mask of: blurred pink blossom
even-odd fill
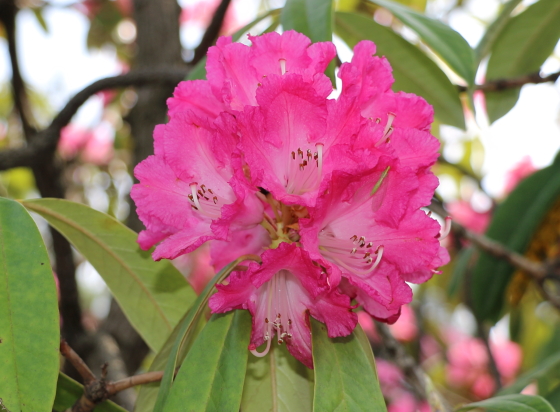
[[[209,25],[216,10],[220,4],[220,0],[199,0],[192,4],[188,5],[182,9],[180,20],[180,24],[193,24],[199,26],[204,29]],[[227,11],[220,31],[220,35],[225,35],[230,34],[241,28],[244,24],[236,10],[236,4],[240,4],[242,2],[233,0]]]
[[[70,124],[62,129],[58,147],[59,153],[63,159],[68,160],[75,158],[80,152],[82,161],[100,165],[107,164],[112,158],[114,153],[113,148],[114,131],[111,125],[107,122],[103,121],[93,129],[89,129],[75,124]]]
[[[469,390],[477,397],[481,399],[487,398],[495,392],[495,383],[490,373],[488,352],[482,340],[469,337],[465,337],[455,342],[448,349],[447,354],[448,364],[446,370],[448,380],[451,385]],[[522,354],[520,347],[514,342],[504,340],[497,342],[491,341],[490,346],[502,383],[506,384],[512,381],[521,366]]]
[[[392,333],[397,340],[406,342],[411,341],[417,336],[418,330],[416,323],[416,318],[413,309],[408,305],[403,305],[401,308],[401,317],[392,325],[388,325]]]
[[[519,182],[533,173],[538,170],[532,162],[531,158],[527,155],[528,156],[524,156],[522,160],[514,166],[514,168],[507,172],[505,179],[505,183],[504,192],[505,195],[509,194],[519,183]]]
[[[210,244],[206,243],[192,252],[180,256],[172,261],[173,265],[184,275],[197,294],[201,293],[206,285],[216,273],[214,266],[211,265]]]
[[[413,394],[409,392],[404,388],[403,383],[404,378],[400,369],[393,364],[383,359],[377,359],[376,363],[381,389],[387,403],[388,412],[430,412],[430,408],[427,402],[416,399]]]
[[[469,202],[462,200],[448,203],[447,208],[453,219],[455,221],[470,230],[476,233],[484,233],[491,219],[491,215],[490,211],[482,212],[477,212],[474,210]]]

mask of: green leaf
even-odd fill
[[[149,371],[159,371],[164,370],[176,340],[181,330],[183,323],[190,311],[187,311],[183,317],[175,327],[173,331],[168,337],[165,343],[150,364]],[[161,384],[161,382],[155,382],[146,384],[140,386],[134,412],[152,412],[155,406]],[[177,364],[181,364],[189,350],[191,345],[187,343],[177,356]],[[203,315],[199,320],[193,332],[193,336],[197,336],[202,329],[206,322]]]
[[[238,412],[240,405],[247,361],[249,340],[251,333],[251,315],[243,309],[225,314],[215,314],[208,322],[194,343],[187,355],[175,380],[164,408],[165,412],[181,412],[185,410],[185,405],[189,405],[189,411],[194,412],[214,411],[219,412]]]
[[[232,41],[238,41],[244,33],[248,31],[254,26],[266,18],[270,16],[273,18],[273,24],[278,21],[278,17],[280,13],[280,9],[274,9],[266,12],[259,16],[254,20],[249,23],[237,31],[232,35]],[[187,77],[187,80],[206,80],[206,68],[205,68],[207,59],[205,55],[193,68],[192,68]]]
[[[560,367],[560,351],[548,357],[536,366],[517,378],[514,383],[502,389],[498,393],[498,395],[507,395],[521,392],[524,388],[532,382],[544,376],[551,371],[557,371]]]
[[[551,207],[560,198],[560,155],[552,165],[533,174],[521,182],[495,212],[486,234],[489,238],[499,241],[511,250],[523,254],[526,250],[535,232]],[[481,251],[480,257],[473,270],[470,292],[474,312],[478,319],[496,321],[500,318],[504,301],[504,296],[506,288],[514,271],[513,267],[505,261],[494,257]]]
[[[168,357],[156,403],[154,408],[154,412],[162,412],[167,401],[173,384],[173,379],[176,369],[179,365],[181,349],[188,346],[193,336],[201,316],[205,309],[209,299],[214,290],[215,284],[225,279],[235,268],[240,263],[249,260],[260,262],[260,257],[253,255],[246,255],[237,259],[225,267],[217,274],[213,278],[198,297],[184,319],[180,322],[179,330],[172,349]]]
[[[105,281],[131,323],[152,349],[158,351],[181,317],[194,300],[196,295],[184,277],[167,261],[154,262],[149,252],[141,250],[136,242],[137,234],[112,217],[81,204],[58,199],[35,199],[21,202],[26,208],[41,215],[75,247],[94,267]]]
[[[444,23],[426,16],[402,5],[389,0],[369,0],[387,9],[406,25],[416,32],[425,43],[454,71],[460,76],[470,85],[474,84],[474,80],[476,71],[474,51],[463,37],[457,32]]]
[[[455,258],[453,264],[454,262],[451,278],[449,282],[447,292],[450,297],[455,296],[462,288],[466,274],[470,269],[471,264],[475,250],[474,248],[471,247],[462,249],[459,253]]]
[[[552,53],[560,37],[560,2],[556,0],[540,0],[526,9],[525,11],[510,19],[497,38],[491,50],[492,54],[489,60],[486,75],[486,81],[512,78],[537,72],[545,61]],[[485,92],[487,109],[489,120],[493,122],[509,112],[518,100],[520,88],[491,92]]]
[[[416,47],[398,35],[389,28],[379,25],[369,18],[358,14],[338,12],[335,15],[335,31],[352,49],[360,40],[367,39],[375,42],[378,55],[387,57],[392,67],[395,80],[393,87],[396,91],[401,90],[419,95],[426,99],[434,108],[436,117],[443,123],[464,129],[465,123],[462,106],[457,88],[450,82],[448,78],[435,63]]]
[[[345,412],[365,412],[386,411],[384,399],[380,389],[376,371],[371,362],[367,351],[371,352],[371,348],[365,348],[357,337],[355,332],[346,337],[332,339],[327,336],[326,326],[311,318],[312,331],[313,357],[315,372],[314,412],[330,411]]]
[[[59,365],[59,348],[60,336],[56,286],[45,246],[35,223],[27,211],[18,202],[0,197],[0,397],[5,408],[10,411],[33,412],[50,412],[56,391],[56,383]]]
[[[476,62],[479,63],[490,51],[494,44],[494,43],[506,25],[510,18],[510,16],[514,9],[520,4],[522,0],[511,0],[505,4],[495,20],[490,25],[487,29],[475,50]]]
[[[516,394],[518,395],[511,395],[495,397],[482,401],[469,404],[455,410],[455,412],[468,411],[477,408],[482,408],[489,412],[555,412],[551,405],[543,398],[539,396],[533,396]]]
[[[304,34],[310,38],[312,42],[332,41],[333,0],[287,0],[281,15],[281,21],[284,31],[290,30],[294,30]]]
[[[292,356],[287,350],[285,345],[277,345],[273,344],[268,354],[264,357],[249,356],[241,406],[241,412],[311,412],[313,408],[314,373]]]
[[[72,407],[75,402],[81,397],[84,392],[83,386],[60,371],[58,378],[58,382],[56,390],[56,397],[52,409],[56,412],[63,412]],[[111,401],[107,400],[99,404],[95,407],[94,412],[126,412],[126,410]]]

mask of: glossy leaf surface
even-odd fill
[[[556,0],[540,0],[518,15],[510,19],[496,40],[491,50],[491,56],[489,60],[486,75],[486,80],[507,79],[538,72],[541,66],[552,53],[560,37],[560,2]],[[491,122],[503,116],[512,109],[519,97],[520,88],[485,93],[488,116]]]
[[[543,398],[539,396],[533,396],[516,394],[518,395],[514,395],[500,396],[469,404],[455,410],[457,412],[467,411],[478,408],[481,408],[489,412],[555,412],[551,405]]]
[[[181,274],[167,261],[154,262],[149,251],[142,251],[136,242],[137,234],[112,217],[81,204],[58,199],[35,199],[22,202],[24,206],[42,216],[57,230],[66,237],[69,241],[96,269],[105,281],[131,323],[154,351],[159,350],[181,317],[197,296]]]
[[[368,18],[359,14],[338,12],[335,15],[335,32],[351,47],[363,39],[374,41],[377,47],[377,55],[387,57],[392,67],[395,80],[393,90],[397,91],[401,90],[421,96],[434,106],[435,116],[442,122],[460,128],[465,128],[463,110],[457,88],[450,82],[448,78],[434,62],[415,46],[408,42],[390,29],[380,25]]]
[[[371,348],[363,345],[355,332],[346,337],[332,339],[327,336],[326,325],[311,319],[312,329],[313,357],[315,372],[315,382],[313,412],[327,411],[348,412],[365,412],[386,411],[385,401],[381,392],[376,371],[371,362],[372,356],[370,357]]]
[[[495,212],[486,234],[489,237],[502,243],[513,251],[523,254],[528,246],[536,230],[550,208],[560,197],[560,156],[552,165],[533,174],[521,182]],[[497,321],[500,317],[504,302],[505,291],[513,273],[514,268],[504,260],[498,259],[486,253],[481,253],[472,275],[471,296],[474,313],[481,320],[488,320]]]
[[[313,42],[332,41],[332,36],[333,4],[332,0],[287,0],[285,5],[282,10],[281,21],[284,30],[294,30],[307,35]]]
[[[213,315],[197,338],[187,355],[177,375],[164,408],[164,412],[181,412],[185,410],[185,405],[189,405],[189,411],[194,412],[212,411],[219,412],[235,412],[239,410],[247,361],[249,340],[251,333],[251,317],[247,310],[238,310],[224,314],[217,314]]]
[[[390,0],[369,0],[387,9],[406,25],[416,32],[420,37],[435,53],[439,55],[448,66],[470,84],[474,84],[475,70],[475,61],[474,52],[465,39],[457,32],[447,25],[439,21],[417,12],[409,8]]]
[[[26,210],[18,202],[0,197],[0,395],[3,407],[10,411],[33,412],[50,412],[56,391],[56,383],[59,365],[59,347],[60,337],[56,287],[47,251],[35,222]]]
[[[178,332],[172,348],[167,358],[164,374],[160,387],[154,409],[154,412],[158,412],[163,411],[169,396],[177,366],[180,366],[180,354],[182,350],[189,345],[201,317],[207,306],[209,298],[214,291],[215,284],[225,279],[235,268],[239,263],[249,260],[260,262],[260,257],[252,255],[247,255],[239,258],[225,267],[207,284],[205,288],[198,297],[189,311],[179,324]]]
[[[269,352],[265,357],[259,358],[249,354],[241,407],[242,412],[311,412],[313,407],[314,373],[291,355],[287,350],[285,345],[279,345],[273,344]]]

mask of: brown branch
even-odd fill
[[[498,91],[502,91],[502,90],[518,88],[526,84],[537,84],[551,82],[556,82],[560,76],[560,71],[543,77],[537,72],[515,78],[507,79],[502,79],[492,80],[480,85],[476,85],[475,89],[487,92]],[[469,89],[465,86],[457,86],[460,92],[464,92]]]
[[[528,259],[520,254],[509,249],[502,244],[483,235],[478,234],[468,230],[454,221],[452,224],[452,230],[456,235],[471,241],[476,246],[483,251],[488,253],[493,256],[506,261],[512,265],[522,270],[538,282],[542,282],[547,275],[547,272],[545,266]]]
[[[197,64],[207,53],[208,49],[215,43],[221,28],[231,0],[222,0],[216,10],[211,22],[206,31],[200,43],[195,50],[193,59],[191,63],[193,65]]]
[[[16,29],[15,25],[18,8],[14,0],[8,0],[0,3],[0,21],[4,24],[7,40],[12,72],[12,77],[11,81],[13,92],[14,105],[19,115],[24,134],[27,139],[31,139],[35,131],[33,127],[29,124],[32,117],[30,109],[29,100],[27,96],[25,85],[21,74],[17,52],[16,37]]]
[[[68,360],[74,367],[79,373],[82,377],[86,385],[96,380],[95,376],[79,355],[73,350],[67,342],[63,339],[60,343],[60,351],[64,358]]]
[[[70,347],[66,341],[61,340],[60,347],[60,352],[78,371],[84,380],[84,392],[82,395],[67,412],[90,412],[94,410],[95,406],[120,392],[135,386],[160,381],[163,376],[163,371],[155,371],[133,376],[114,382],[107,381],[108,363],[103,364],[101,368],[101,376],[98,380],[90,369],[76,352]]]
[[[452,222],[451,231],[457,236],[470,241],[479,249],[497,258],[504,260],[513,266],[521,270],[533,279],[543,298],[559,310],[560,310],[560,298],[552,295],[548,292],[544,286],[544,282],[548,279],[559,280],[552,263],[541,263],[535,262],[516,252],[508,248],[501,243],[491,239],[483,235],[475,233],[467,229],[456,222]],[[447,212],[440,203],[432,202],[430,209],[442,216],[448,216]]]
[[[494,393],[498,392],[502,388],[502,384],[501,377],[494,355],[491,349],[489,337],[489,332],[485,326],[481,323],[477,321],[478,334],[480,338],[483,342],[487,353],[489,362],[488,361],[489,369],[490,373],[493,379],[495,384]]]
[[[439,392],[435,388],[431,380],[413,358],[408,354],[403,346],[393,336],[386,324],[376,321],[376,327],[383,342],[387,354],[392,361],[402,370],[417,398],[424,399],[428,401],[434,412],[448,412],[450,409]]]
[[[134,386],[156,382],[161,381],[164,371],[154,371],[142,374],[129,377],[125,379],[114,382],[109,382],[106,386],[110,396],[114,395],[116,393]]]
[[[76,112],[87,99],[98,92],[108,89],[159,84],[175,85],[185,78],[188,70],[174,69],[159,69],[136,71],[122,75],[98,80],[85,88],[74,96],[58,114],[47,128],[37,133],[36,138],[25,147],[0,151],[0,171],[18,167],[33,167],[39,160],[43,161],[49,156],[53,157],[60,135],[60,130],[69,123]]]

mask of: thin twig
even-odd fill
[[[65,340],[61,340],[60,347],[60,352],[76,369],[80,374],[84,380],[84,393],[67,412],[91,412],[100,403],[122,391],[138,385],[160,381],[163,376],[163,371],[155,371],[133,376],[114,382],[109,382],[106,380],[108,371],[108,364],[104,363],[101,367],[101,376],[98,380],[96,377],[81,358],[68,344]]]
[[[452,222],[451,231],[457,236],[470,241],[479,249],[495,257],[506,261],[516,268],[520,269],[534,280],[542,296],[546,300],[560,311],[560,299],[550,294],[544,286],[544,282],[548,279],[557,279],[553,266],[547,263],[544,264],[535,262],[516,252],[508,248],[501,243],[491,239],[483,235],[472,232],[456,222]],[[449,215],[442,205],[436,202],[432,202],[430,209],[442,216]]]
[[[526,84],[537,84],[551,82],[556,82],[560,76],[560,71],[559,71],[543,77],[537,72],[510,79],[502,79],[492,80],[480,85],[476,85],[474,89],[488,92],[518,88]],[[464,92],[469,89],[465,86],[457,86],[460,92]]]
[[[103,90],[135,86],[140,86],[158,84],[164,84],[175,85],[185,78],[188,70],[174,69],[159,69],[136,71],[122,75],[101,79],[91,84],[75,95],[58,114],[47,128],[39,132],[30,144],[25,147],[0,151],[0,171],[18,167],[32,167],[40,158],[43,162],[47,155],[54,155],[60,135],[61,129],[66,126],[83,103],[91,96]]]
[[[394,337],[387,326],[383,323],[376,321],[376,327],[383,341],[387,353],[391,359],[403,372],[417,397],[428,401],[434,412],[447,412],[451,410],[441,395],[434,386],[431,380],[423,370],[407,352],[401,344]]]
[[[83,378],[85,385],[96,380],[95,376],[79,355],[69,346],[67,342],[63,339],[60,343],[60,351],[63,356],[70,362]]]
[[[115,382],[111,382],[107,383],[107,389],[110,395],[111,396],[116,393],[134,386],[161,381],[163,375],[163,371],[155,371],[133,376]]]
[[[480,338],[483,342],[487,352],[489,363],[488,361],[489,369],[490,373],[493,379],[495,384],[494,393],[500,390],[502,386],[501,376],[493,353],[490,344],[489,334],[487,329],[482,323],[477,321],[478,334]]]
[[[222,0],[216,10],[211,22],[206,31],[200,43],[195,50],[193,59],[191,63],[193,66],[197,63],[206,55],[208,50],[214,43],[218,37],[221,28],[231,0]]]

